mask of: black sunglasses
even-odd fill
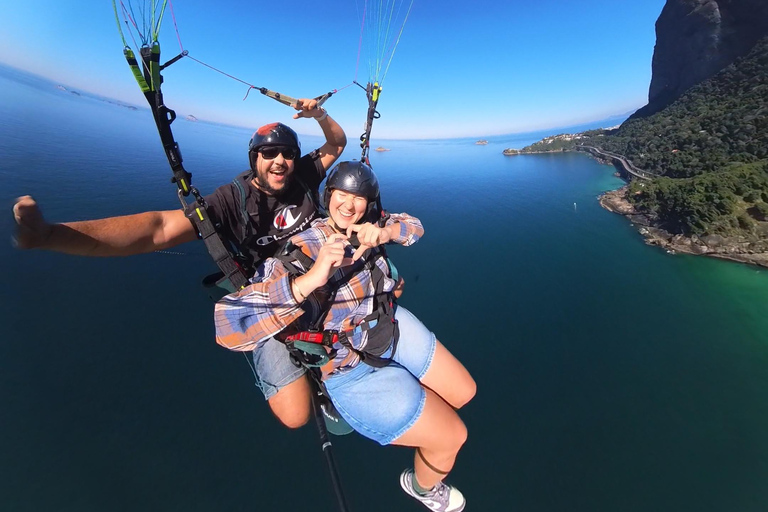
[[[299,155],[299,151],[296,147],[273,146],[271,147],[264,147],[259,149],[259,151],[265,159],[272,159],[276,158],[281,153],[286,160],[293,160]]]

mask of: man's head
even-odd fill
[[[296,133],[289,127],[281,123],[273,123],[261,127],[254,133],[249,143],[249,162],[254,175],[254,181],[258,188],[271,195],[278,195],[289,185],[295,162],[300,156],[300,144]]]
[[[323,197],[324,206],[336,224],[347,224],[346,220],[353,219],[350,223],[377,222],[381,215],[381,208],[379,186],[377,177],[369,166],[359,161],[346,161],[340,163],[331,170],[326,181]],[[364,210],[360,211],[359,198],[364,198],[367,203]],[[344,192],[343,200],[339,200],[339,194],[333,194],[334,191]]]

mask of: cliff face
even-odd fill
[[[761,37],[768,35],[768,0],[668,0],[656,23],[656,42],[652,65],[652,79],[649,92],[649,104],[636,112],[632,117],[643,117],[654,114],[670,104],[689,88],[710,77],[749,51]]]

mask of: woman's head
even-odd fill
[[[379,186],[376,176],[368,165],[358,161],[348,161],[340,163],[332,169],[328,176],[323,197],[324,205],[334,223],[338,228],[343,229],[352,224],[367,222],[376,222],[381,214]]]

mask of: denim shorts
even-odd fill
[[[426,373],[432,362],[436,346],[436,337],[417,318],[404,308],[398,306],[395,316],[399,324],[400,335],[394,357],[394,362],[383,368],[375,368],[363,363],[342,372],[330,375],[324,382],[332,401],[341,415],[358,433],[383,445],[389,444],[409,430],[421,415],[427,395],[419,381]],[[390,357],[389,351],[382,357]]]
[[[305,373],[305,369],[294,365],[290,358],[289,352],[283,343],[273,338],[269,338],[264,345],[253,351],[253,359],[256,378],[256,384],[268,400],[284,387],[295,381]]]

